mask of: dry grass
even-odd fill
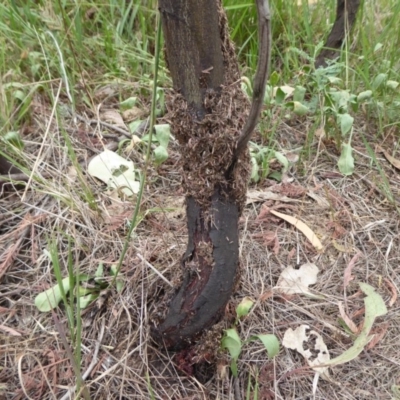
[[[235,305],[246,295],[257,301],[249,316],[240,322],[240,334],[243,340],[256,333],[275,333],[281,341],[286,328],[307,324],[322,335],[333,357],[340,354],[353,343],[339,323],[338,303],[343,301],[349,316],[359,325],[363,320],[363,299],[357,283],[365,281],[375,288],[385,300],[389,313],[375,324],[373,333],[382,334],[380,340],[351,362],[331,369],[333,382],[319,380],[315,399],[393,399],[391,386],[400,384],[400,311],[398,299],[391,305],[400,287],[400,248],[398,203],[400,183],[398,174],[382,157],[378,160],[388,179],[395,203],[390,203],[383,194],[381,174],[373,166],[363,143],[355,140],[357,173],[351,178],[344,178],[334,172],[337,156],[328,144],[316,138],[312,148],[318,149],[318,156],[296,166],[307,172],[301,178],[294,166],[281,185],[268,180],[256,188],[260,191],[273,191],[292,200],[288,202],[272,201],[247,205],[241,220],[241,280],[223,321],[208,333],[191,354],[166,354],[161,343],[152,343],[149,329],[163,314],[173,289],[153,272],[143,259],[152,264],[176,287],[180,282],[180,258],[186,247],[186,228],[182,202],[183,196],[176,164],[179,157],[176,143],[172,144],[170,159],[157,170],[151,170],[141,209],[143,220],[136,230],[121,271],[124,287],[123,292],[107,291],[104,304],[95,303],[83,312],[82,351],[82,370],[93,399],[224,399],[244,399],[249,378],[254,385],[258,375],[259,399],[311,399],[313,374],[296,352],[283,349],[273,361],[269,361],[261,345],[256,343],[246,345],[239,361],[239,378],[235,381],[228,373],[229,359],[218,350],[222,329],[230,326]],[[25,189],[3,193],[0,202],[0,272],[2,279],[0,290],[0,399],[61,399],[77,383],[62,335],[69,332],[63,305],[53,313],[40,313],[32,303],[37,294],[55,284],[54,272],[45,251],[51,238],[56,241],[63,271],[66,276],[69,237],[75,268],[92,275],[101,261],[107,268],[118,261],[134,205],[132,201],[118,201],[85,173],[88,159],[106,144],[113,146],[113,139],[101,139],[99,129],[67,116],[57,121],[51,117],[52,109],[38,98],[34,128],[27,139],[30,160],[24,160],[35,169],[35,177]],[[320,269],[318,283],[313,289],[324,298],[316,301],[302,296],[282,297],[271,292],[283,268],[308,262],[315,262]],[[266,206],[299,217],[315,231],[324,243],[324,252],[318,255],[305,237],[290,225],[266,211]],[[287,151],[305,140],[306,124],[294,127],[282,126],[279,139]],[[356,253],[362,253],[352,271],[353,279],[344,291],[343,282],[345,268]],[[72,168],[62,129],[68,133],[79,164]],[[138,165],[143,165],[140,153],[134,149],[129,155]],[[364,134],[370,144],[374,139],[364,127],[354,137]],[[389,149],[394,138],[387,136],[382,145]],[[189,360],[200,361],[191,367]]]

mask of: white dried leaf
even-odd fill
[[[92,176],[97,178],[108,184],[111,188],[120,188],[125,195],[129,196],[139,191],[140,183],[136,180],[136,176],[133,162],[127,160],[115,153],[109,150],[105,150],[91,160],[88,166],[88,173]]]
[[[318,267],[312,263],[307,263],[302,265],[299,269],[295,269],[290,266],[284,269],[281,274],[275,287],[275,289],[279,292],[287,294],[292,294],[299,293],[314,296],[308,289],[309,285],[314,285],[317,281],[317,275],[319,271]]]
[[[313,367],[316,372],[321,375],[322,378],[329,379],[329,374],[328,367],[318,367],[318,365],[323,365],[330,361],[330,355],[327,347],[323,340],[322,336],[317,332],[313,330],[307,325],[301,325],[294,330],[290,328],[285,332],[282,343],[283,346],[290,349],[295,350],[301,354],[306,360],[309,366]]]

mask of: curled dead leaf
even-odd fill
[[[400,160],[397,159],[390,155],[389,153],[379,146],[377,146],[377,150],[378,150],[383,153],[385,157],[393,167],[400,170]]]
[[[389,302],[389,306],[391,307],[396,303],[398,296],[397,290],[396,287],[389,279],[385,278],[384,279],[384,280],[388,287],[392,295],[390,300]]]
[[[322,243],[320,241],[315,233],[302,221],[295,217],[288,215],[272,210],[269,212],[276,216],[277,216],[293,225],[294,226],[300,231],[304,234],[311,243],[317,250],[322,251],[323,249]]]
[[[351,280],[355,279],[354,278],[351,274],[353,268],[355,264],[362,254],[361,252],[358,252],[350,261],[344,272],[344,288],[346,288]]]
[[[359,330],[357,326],[351,319],[347,314],[344,309],[343,304],[344,303],[340,302],[338,304],[340,314],[343,320],[346,324],[349,329],[355,334],[359,332]]]

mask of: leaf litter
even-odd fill
[[[240,322],[240,336],[247,339],[257,332],[272,332],[283,342],[285,330],[306,324],[309,328],[308,338],[322,348],[322,339],[329,351],[333,367],[329,372],[333,382],[322,380],[315,389],[311,381],[299,373],[299,361],[294,352],[287,353],[283,350],[274,358],[270,381],[260,383],[259,391],[272,391],[276,399],[307,398],[314,392],[317,399],[343,398],[350,399],[390,399],[398,386],[400,315],[397,293],[400,286],[400,247],[398,214],[376,183],[381,181],[379,170],[355,164],[355,176],[344,179],[331,173],[336,171],[336,161],[320,153],[316,170],[309,168],[305,178],[296,175],[296,183],[314,196],[295,202],[284,190],[274,192],[267,181],[249,190],[272,193],[248,204],[240,223],[241,243],[241,275],[233,301],[244,298],[258,299],[249,315]],[[167,282],[177,287],[181,279],[180,260],[186,246],[186,222],[184,217],[175,218],[173,208],[182,208],[182,192],[180,178],[172,161],[178,158],[176,144],[168,143],[168,159],[160,170],[151,166],[149,183],[142,200],[143,219],[135,232],[122,268],[123,290],[109,293],[101,308],[92,303],[83,314],[82,342],[85,347],[82,368],[96,362],[88,381],[93,398],[149,398],[149,383],[156,399],[186,398],[189,392],[200,399],[229,399],[234,385],[227,372],[221,381],[213,368],[214,362],[221,370],[230,364],[219,350],[220,333],[231,325],[229,304],[222,322],[207,333],[210,341],[200,341],[195,348],[195,360],[212,360],[199,363],[194,376],[188,376],[177,371],[174,354],[167,355],[150,338],[151,325],[162,315],[173,290]],[[58,399],[66,393],[65,387],[74,387],[75,379],[59,333],[50,313],[42,313],[34,306],[34,298],[55,283],[54,274],[43,254],[50,232],[54,234],[65,273],[68,236],[74,237],[71,247],[75,265],[83,274],[94,275],[100,261],[109,266],[117,263],[127,226],[107,221],[103,215],[122,215],[131,208],[124,203],[116,210],[109,209],[114,203],[100,185],[89,179],[86,188],[79,179],[67,184],[64,176],[53,171],[67,171],[71,164],[63,158],[65,143],[48,136],[41,171],[53,172],[51,179],[33,179],[24,202],[11,192],[0,198],[0,250],[2,255],[24,232],[20,221],[34,209],[43,217],[32,224],[33,229],[24,236],[7,265],[0,286],[1,306],[10,311],[1,314],[1,363],[8,368],[0,370],[1,389],[11,398],[25,398],[18,375],[18,355],[23,354],[23,382],[33,396],[48,399],[55,398],[42,376],[40,367],[53,372],[47,377]],[[318,280],[306,290],[323,295],[324,299],[295,294],[287,298],[272,292],[290,258],[300,265],[311,263],[319,266]],[[243,348],[238,361],[238,386],[246,389],[249,377],[255,378],[268,362],[268,357],[256,342],[250,342]],[[79,163],[86,161],[96,153],[85,149],[92,144],[88,136],[94,128],[86,126],[86,134],[71,135]],[[259,202],[285,209],[280,213],[295,219],[286,224],[279,215],[271,214],[265,221],[257,219],[261,207]],[[292,222],[303,220],[323,245],[323,254]],[[388,163],[383,168],[395,198],[400,198],[398,177]],[[343,309],[360,331],[352,335],[340,323],[339,302],[343,302]],[[297,135],[299,130],[307,131],[307,126],[285,126],[276,136],[282,142]],[[37,133],[28,138],[39,145],[28,149],[28,163],[32,165],[43,136],[39,123]],[[273,232],[277,244],[275,253],[270,253],[263,238],[264,232]],[[143,159],[136,147],[129,154],[122,152],[122,156],[139,166]],[[364,299],[358,294],[359,282],[366,282],[371,288]],[[106,328],[99,344],[98,358],[94,357],[102,321],[106,321]],[[354,135],[352,147],[367,154],[361,141]],[[329,227],[334,222],[345,229],[336,237]],[[138,254],[166,278],[166,283],[139,258]],[[56,309],[61,324],[66,328],[63,306]],[[62,121],[73,132],[77,132],[73,118]],[[83,196],[87,188],[91,189],[95,202]],[[343,211],[347,212],[348,224],[340,220]],[[361,256],[351,266],[351,261],[359,252]],[[365,131],[366,139],[373,141],[374,137]],[[104,229],[114,223],[117,229]],[[390,311],[384,314],[383,304]],[[344,292],[346,270],[346,298]]]

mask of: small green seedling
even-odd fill
[[[250,142],[250,154],[252,166],[251,176],[251,180],[256,183],[268,177],[275,179],[280,181],[283,174],[288,170],[289,166],[289,162],[287,158],[280,152],[274,150],[268,147],[264,146],[257,145],[256,143]],[[270,173],[269,164],[272,159],[276,159],[282,166],[282,170],[278,172],[274,171]]]
[[[167,152],[168,145],[171,135],[170,128],[170,124],[159,124],[154,126],[155,134],[156,135],[152,135],[152,142],[157,145],[153,151],[154,161],[157,166],[161,165],[164,162],[168,159],[168,150]],[[143,142],[147,143],[149,138],[149,134],[142,137]]]
[[[59,303],[63,300],[63,294],[68,295],[66,294],[74,295],[79,302],[80,308],[84,309],[99,297],[101,291],[109,288],[109,284],[105,278],[104,273],[104,268],[102,263],[100,263],[93,277],[85,274],[80,274],[79,277],[75,276],[71,280],[69,276],[62,279],[61,281],[61,285],[57,284],[50,288],[38,294],[35,299],[35,306],[42,312],[48,312],[58,307]],[[123,288],[123,281],[117,278],[116,283],[116,288],[118,292],[121,292]],[[110,269],[111,276],[115,276],[116,272],[116,266],[112,265]],[[79,287],[77,284],[79,280]]]
[[[237,307],[236,310],[236,318],[234,326],[230,329],[227,329],[221,341],[221,349],[227,349],[231,357],[231,363],[230,368],[234,377],[238,377],[238,372],[237,361],[244,345],[256,340],[260,340],[263,344],[267,352],[269,358],[272,358],[279,353],[279,342],[276,336],[272,334],[263,334],[253,335],[247,340],[242,342],[235,326],[239,323],[240,318],[247,316],[253,306],[254,302],[246,296]]]

